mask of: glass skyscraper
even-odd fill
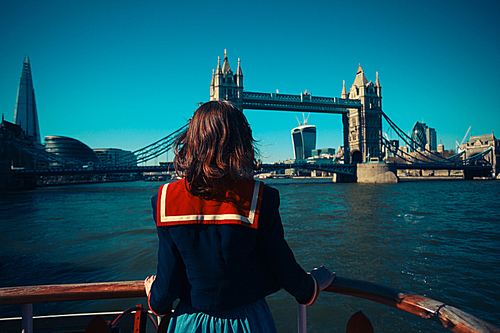
[[[14,114],[14,123],[20,126],[24,131],[26,136],[31,136],[36,144],[41,144],[39,125],[32,77],[29,57],[25,56],[23,63],[23,66],[18,89],[15,109]]]
[[[291,130],[291,133],[295,159],[306,159],[312,156],[312,150],[316,148],[316,126],[312,125],[301,125]]]
[[[411,136],[412,141],[410,151],[415,152],[413,151],[428,149],[432,151],[437,151],[437,138],[436,129],[428,127],[425,123],[421,123],[417,121],[414,126]]]

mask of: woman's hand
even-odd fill
[[[145,288],[146,296],[149,297],[149,293],[151,289],[151,287],[156,278],[156,275],[152,275],[152,276],[146,278],[144,282],[144,283]]]
[[[320,268],[314,268],[310,273],[317,281],[321,290],[323,290],[330,285],[335,278],[336,277],[336,273],[329,270],[323,266],[318,267]]]

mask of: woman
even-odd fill
[[[295,297],[300,304],[313,305],[320,291],[331,283],[336,275],[322,266],[308,274],[299,266],[285,240],[279,210],[279,191],[253,179],[252,174],[257,165],[254,141],[250,127],[243,113],[227,102],[212,101],[201,105],[190,120],[188,128],[176,139],[174,163],[177,173],[185,178],[163,186],[152,199],[153,215],[156,223],[159,240],[157,275],[145,279],[145,288],[151,310],[160,315],[168,312],[173,301],[180,298],[169,327],[169,332],[277,332],[265,297],[283,288]]]

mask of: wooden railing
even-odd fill
[[[111,282],[97,283],[75,284],[47,285],[18,287],[0,288],[0,305],[19,304],[26,304],[54,302],[90,300],[107,299],[145,297],[144,285],[144,281],[127,281],[123,282]]]
[[[451,331],[463,333],[500,333],[500,329],[456,308],[423,296],[378,284],[347,278],[337,277],[325,291],[363,298],[400,309],[419,316],[422,318],[435,321]],[[50,285],[38,286],[0,288],[0,305],[23,304],[23,330],[27,333],[32,332],[32,304],[37,303],[71,301],[106,299],[145,297],[143,281],[127,281],[125,282],[114,282],[79,284]]]
[[[454,332],[467,333],[500,333],[500,329],[475,317],[456,308],[426,297],[394,288],[369,282],[341,277],[337,277],[330,286],[325,289],[326,291],[363,298],[400,309],[419,316],[422,318],[436,321],[444,327]]]

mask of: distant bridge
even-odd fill
[[[172,163],[157,166],[116,167],[94,167],[72,168],[56,168],[35,170],[15,169],[10,171],[11,175],[25,176],[29,175],[36,176],[54,176],[79,175],[125,174],[155,172],[174,172],[175,170]],[[263,164],[256,170],[256,174],[282,171],[287,169],[306,170],[311,170],[338,174],[348,176],[355,176],[356,172],[357,164],[317,164],[312,162],[310,163],[283,163]],[[468,172],[473,172],[479,175],[489,175],[491,172],[491,165],[485,164],[473,165],[475,164],[441,164],[433,163],[423,164],[417,163],[415,164],[396,164],[397,169],[412,170],[460,170]]]
[[[35,157],[58,162],[64,167],[38,170],[15,169],[8,172],[14,176],[19,175],[48,176],[86,174],[90,175],[100,174],[137,173],[152,172],[175,171],[171,163],[160,166],[130,166],[131,161],[146,162],[159,156],[169,151],[177,135],[187,128],[187,124],[163,138],[147,146],[130,153],[116,163],[117,166],[110,167],[102,166],[87,166],[76,163],[78,161],[65,159],[57,155],[32,147],[23,146],[16,142],[14,146]],[[492,164],[484,158],[488,155],[493,153],[492,148],[466,159],[461,158],[461,153],[446,159],[434,152],[429,151],[422,147],[412,155],[400,149],[395,149],[389,140],[381,137],[382,146],[393,153],[393,161],[398,169],[415,170],[460,170],[472,172],[476,175],[486,175],[491,174]],[[294,168],[294,169],[313,170],[349,176],[356,176],[356,164],[329,164],[317,163],[313,159],[299,163],[263,164],[256,173],[262,173]],[[403,141],[411,146],[412,138],[402,136]],[[384,114],[389,123],[393,122]]]
[[[71,175],[91,175],[106,174],[135,173],[158,172],[174,172],[175,169],[172,163],[165,163],[165,164],[158,166],[115,167],[81,167],[59,168],[55,168],[35,170],[17,169],[11,170],[12,175],[54,176]],[[315,170],[348,175],[355,175],[355,165],[334,164],[324,165],[320,165],[308,163],[294,163],[290,164],[280,163],[278,164],[264,164],[260,165],[256,173],[263,173],[294,168],[297,169],[302,169]]]
[[[164,172],[166,171],[171,172],[176,171],[171,163],[170,164],[158,166],[146,166],[124,167],[93,167],[63,168],[53,168],[36,170],[16,169],[11,171],[12,175],[18,175],[49,176],[83,175],[91,175],[114,174],[128,174],[135,173],[158,172]]]
[[[279,171],[289,169],[293,169],[312,170],[333,173],[341,174],[343,175],[354,176],[356,171],[356,164],[317,164],[312,162],[310,163],[284,163],[262,164],[256,172],[259,173],[267,173],[275,171]]]

